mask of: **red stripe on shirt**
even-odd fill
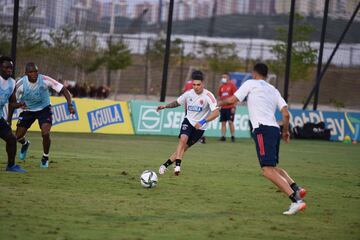
[[[265,156],[265,149],[264,145],[263,136],[262,134],[257,134],[257,139],[259,147],[260,155],[261,156]]]
[[[211,95],[213,94],[207,93],[207,95],[214,104],[216,101],[214,97]]]

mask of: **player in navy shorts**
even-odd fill
[[[188,119],[186,118],[185,118],[182,123],[181,126],[179,137],[180,138],[182,134],[183,134],[188,136],[187,144],[189,147],[195,144],[201,138],[205,131],[203,130],[197,129],[191,125]]]
[[[255,142],[257,154],[259,161],[261,167],[269,166],[275,167],[279,162],[279,158],[280,134],[280,129],[273,126],[269,126],[261,125],[253,131],[253,138]]]
[[[280,137],[286,142],[289,142],[289,120],[290,116],[286,102],[281,96],[278,90],[270,84],[265,81],[268,73],[268,69],[266,65],[262,63],[255,64],[252,74],[254,79],[245,81],[239,89],[235,92],[233,96],[220,101],[219,106],[234,104],[238,101],[247,101],[250,120],[253,130],[251,135],[254,139],[259,162],[264,176],[278,187],[283,192],[287,195],[292,202],[288,210],[283,212],[284,215],[291,215],[303,210],[307,207],[303,199],[306,194],[305,189],[297,185],[295,182],[284,169],[277,166],[279,159],[279,153]],[[283,129],[280,135],[280,128],[275,117],[275,113],[277,109],[281,112],[283,121]]]
[[[192,83],[193,89],[185,92],[176,100],[168,104],[158,106],[156,111],[159,111],[168,108],[174,108],[180,106],[185,106],[185,117],[180,128],[179,141],[176,150],[159,168],[159,174],[164,174],[168,167],[175,162],[174,174],[179,175],[181,169],[180,166],[185,152],[195,143],[201,138],[208,124],[207,123],[215,119],[219,116],[219,109],[217,106],[217,101],[212,93],[204,88],[203,75],[201,71],[194,71],[192,74]]]

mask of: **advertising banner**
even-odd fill
[[[306,122],[316,123],[323,122],[325,123],[325,127],[331,130],[331,140],[336,141],[342,141],[345,136],[349,136],[352,140],[360,141],[360,113],[352,112],[340,112],[320,111],[316,111],[298,110],[290,109],[290,123],[292,127],[297,126],[303,126]],[[277,118],[281,120],[281,115],[278,111]]]
[[[118,102],[107,100],[81,99],[73,98],[73,103],[76,113],[73,115],[69,114],[66,101],[64,97],[51,97],[53,117],[53,124],[51,132],[66,132],[97,133],[120,134],[134,134],[127,102]],[[18,110],[14,112],[12,128],[14,129],[21,110]],[[40,131],[38,123],[36,121],[28,131]]]
[[[134,129],[136,134],[147,135],[172,135],[177,136],[179,133],[180,127],[185,115],[183,105],[176,108],[169,109],[165,109],[159,112],[156,111],[157,106],[163,103],[158,102],[130,101],[130,105]],[[246,138],[250,137],[248,120],[249,120],[248,112],[246,107],[237,107],[234,121],[236,136],[238,138]],[[207,130],[205,132],[205,136],[212,136],[221,137],[221,124],[218,118],[209,123]],[[229,137],[229,129],[227,134]]]

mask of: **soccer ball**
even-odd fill
[[[141,174],[140,179],[141,185],[145,188],[152,188],[156,187],[158,181],[158,177],[157,177],[156,173],[150,170],[146,170]]]

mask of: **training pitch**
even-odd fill
[[[353,145],[334,142],[312,141],[293,141],[289,144],[282,143],[280,150],[280,166],[286,169],[296,182],[308,190],[306,201],[308,205],[306,210],[293,216],[281,215],[290,205],[290,200],[262,176],[257,160],[253,142],[249,139],[238,139],[236,143],[226,142],[219,142],[214,138],[208,138],[206,144],[195,144],[184,157],[181,175],[177,177],[172,174],[172,165],[168,172],[159,178],[158,186],[153,189],[141,188],[139,176],[146,168],[157,172],[159,167],[175,149],[177,142],[177,137],[123,136],[92,134],[68,134],[52,133],[52,144],[49,169],[40,169],[39,164],[42,152],[40,133],[29,133],[28,137],[32,144],[25,162],[16,161],[30,173],[24,174],[5,173],[6,158],[4,141],[0,141],[0,240],[34,239],[132,239],[136,240],[147,239],[285,239],[360,239],[360,144]]]

